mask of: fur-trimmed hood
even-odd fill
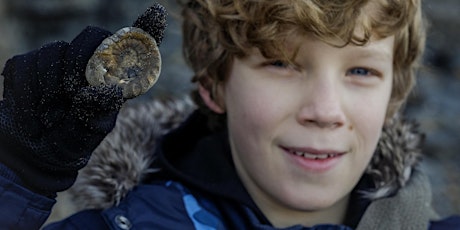
[[[94,152],[88,165],[81,170],[76,182],[69,191],[78,209],[97,208],[107,208],[119,203],[124,196],[148,174],[158,170],[151,167],[151,163],[154,159],[153,151],[155,147],[156,139],[180,124],[195,108],[191,100],[187,97],[179,99],[168,99],[130,103],[126,104],[120,112],[115,128],[104,140]],[[423,139],[423,135],[417,131],[417,126],[414,122],[406,120],[400,116],[396,116],[385,125],[376,151],[365,173],[369,174],[375,184],[376,189],[372,191],[363,191],[364,195],[373,200],[379,199],[392,195],[408,182],[414,168],[421,158],[420,145]]]

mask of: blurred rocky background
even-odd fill
[[[429,175],[433,185],[434,199],[433,205],[441,215],[460,214],[460,44],[460,0],[424,0],[424,9],[430,25],[427,44],[427,49],[424,61],[425,67],[420,71],[418,85],[409,102],[406,112],[410,118],[416,119],[426,134],[426,143],[424,147],[425,157],[423,165]],[[152,1],[147,0],[0,0],[0,61],[1,67],[11,55],[23,53],[39,47],[44,44],[58,40],[70,41],[87,25],[99,26],[112,31],[131,24],[136,17],[151,5]],[[190,71],[184,64],[181,54],[181,38],[177,7],[174,0],[156,0],[169,10],[169,24],[165,38],[160,48],[163,60],[162,74],[158,83],[149,94],[143,96],[140,100],[160,94],[170,94],[179,95],[187,92],[190,87]],[[72,213],[72,208],[65,205],[58,205],[52,219],[57,219]],[[60,194],[61,203],[65,204],[66,194]]]

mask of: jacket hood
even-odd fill
[[[78,209],[86,209],[91,208],[104,209],[117,204],[131,189],[142,181],[146,176],[159,170],[150,166],[155,159],[154,151],[157,139],[178,126],[195,108],[190,98],[185,97],[178,99],[165,99],[132,103],[127,103],[120,112],[114,129],[101,143],[94,152],[87,166],[81,170],[76,182],[69,191]],[[418,130],[418,126],[415,122],[407,120],[400,115],[396,115],[385,124],[375,153],[365,173],[369,175],[374,185],[374,189],[366,191],[361,191],[365,197],[374,200],[391,196],[407,184],[415,168],[421,157],[420,145],[424,137]]]

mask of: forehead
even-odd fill
[[[356,45],[351,43],[344,46],[335,46],[334,43],[327,43],[317,38],[311,34],[302,35],[292,36],[280,45],[282,48],[277,56],[279,58],[292,60],[302,55],[312,54],[312,51],[318,51],[322,53],[337,54],[342,53],[348,55],[353,55],[353,57],[366,58],[377,58],[383,61],[393,60],[395,37],[391,36],[384,38],[371,38],[369,42],[363,45]]]

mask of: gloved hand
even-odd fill
[[[39,49],[23,55],[16,56],[8,60],[3,71],[4,81],[4,98],[0,103],[0,161],[14,171],[24,185],[34,191],[47,195],[64,190],[72,185],[77,175],[77,171],[86,165],[92,152],[109,132],[113,129],[118,112],[124,102],[122,89],[116,85],[101,85],[95,86],[89,85],[85,77],[85,71],[88,61],[95,50],[104,39],[112,35],[110,32],[96,27],[87,27],[71,43],[61,42],[51,43]],[[136,21],[135,26],[150,32],[154,32],[153,36],[159,45],[163,36],[166,13],[162,5],[155,5]]]

